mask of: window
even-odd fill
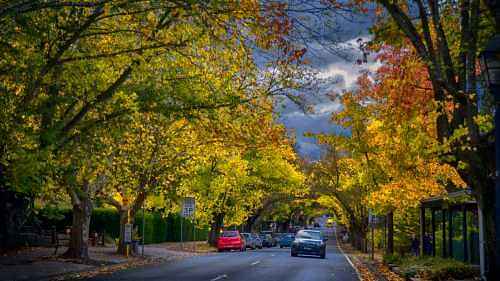
[[[309,239],[322,240],[322,238],[320,232],[314,231],[299,231],[296,237],[300,239]]]
[[[235,231],[224,231],[221,236],[222,237],[238,237],[238,233]]]

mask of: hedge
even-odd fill
[[[166,218],[162,217],[159,212],[145,212],[145,235],[144,239],[146,244],[166,242],[177,242],[181,241],[181,220],[183,220],[182,227],[183,241],[192,241],[196,238],[197,241],[207,240],[208,236],[208,227],[197,227],[193,230],[194,226],[190,220],[182,218],[179,214],[171,214]],[[120,218],[117,210],[108,208],[95,208],[92,213],[90,228],[91,232],[105,233],[112,238],[118,238],[120,226]],[[37,218],[40,224],[44,227],[50,227],[55,226],[58,231],[62,231],[72,224],[72,209],[63,209],[45,208],[39,210]],[[142,220],[143,222],[142,212],[138,212],[135,217],[135,223],[134,228],[142,238]]]

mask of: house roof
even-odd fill
[[[477,204],[476,200],[472,195],[472,190],[468,188],[458,191],[450,192],[445,195],[432,197],[421,200],[421,206],[425,208],[436,208],[449,206],[460,205],[473,205]]]

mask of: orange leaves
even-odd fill
[[[392,115],[395,120],[405,119],[412,116],[415,113],[425,115],[434,109],[432,86],[426,69],[423,63],[419,61],[413,52],[407,49],[403,49],[387,46],[383,46],[380,53],[377,58],[382,64],[373,77],[370,77],[366,74],[358,79],[359,91],[355,94],[359,100],[372,100],[378,104],[378,111],[385,115]]]
[[[342,110],[332,115],[332,121],[351,131],[349,135],[319,136],[319,141],[329,148],[330,153],[323,161],[324,184],[334,186],[334,196],[346,198],[351,206],[363,206],[379,213],[389,210],[397,210],[402,213],[407,213],[411,209],[417,207],[422,199],[446,193],[446,186],[466,187],[455,168],[441,162],[439,155],[443,148],[436,138],[436,125],[437,107],[433,99],[432,87],[425,67],[410,50],[384,47],[378,57],[383,64],[373,75],[367,74],[359,77],[357,91],[345,93],[341,98]],[[320,182],[319,173],[314,180]]]

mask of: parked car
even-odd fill
[[[242,233],[240,234],[244,237],[246,244],[246,248],[256,249],[257,248],[255,239],[253,238],[251,233]]]
[[[267,236],[265,235],[270,235],[271,237],[271,239],[266,239],[269,241],[267,242],[268,246],[266,247],[273,247],[277,246],[277,242],[276,233],[274,233],[270,230],[264,230],[266,231],[261,231],[261,238],[262,240],[262,235]],[[266,243],[264,240],[263,243]]]
[[[323,259],[325,258],[326,254],[326,243],[325,243],[327,239],[323,236],[321,232],[316,230],[300,230],[296,235],[291,247],[291,256],[295,257],[299,255],[316,255]]]
[[[263,248],[263,244],[262,240],[259,236],[258,234],[254,233],[251,234],[251,235],[255,242],[255,244],[257,248],[261,249]]]
[[[280,248],[287,247],[291,247],[292,243],[293,242],[295,238],[295,234],[291,233],[284,233],[286,234],[282,234],[280,238],[279,243]]]
[[[219,252],[221,252],[227,250],[235,250],[244,251],[246,250],[246,246],[245,239],[242,235],[240,235],[239,231],[223,231],[217,241],[217,248]]]
[[[277,245],[276,241],[272,236],[271,234],[262,233],[258,236],[260,237],[262,241],[263,247],[275,247]]]
[[[283,235],[283,233],[275,232],[276,233],[271,233],[271,235],[276,242],[277,246],[278,245],[282,235]]]

